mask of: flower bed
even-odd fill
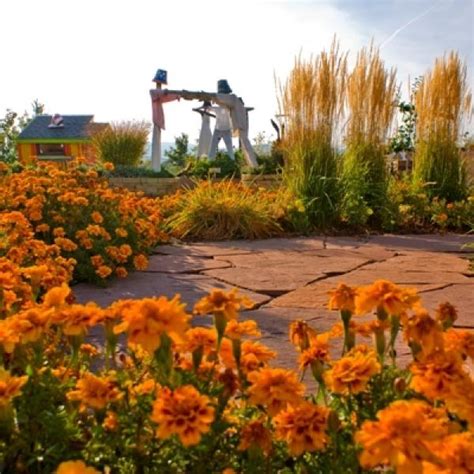
[[[113,275],[124,277],[131,268],[145,268],[147,264],[147,254],[161,240],[167,239],[159,228],[161,216],[157,201],[129,191],[111,189],[105,180],[99,178],[97,172],[78,163],[65,170],[52,166],[43,166],[18,173],[7,173],[0,177],[2,192],[0,199],[0,215],[14,211],[25,218],[31,225],[35,238],[55,247],[65,259],[74,260],[74,279],[101,282]]]
[[[290,325],[290,338],[298,354],[298,369],[288,370],[271,366],[276,354],[257,339],[261,336],[255,321],[239,321],[239,311],[253,304],[236,293],[214,290],[195,305],[193,313],[213,316],[213,326],[190,327],[191,316],[177,295],[172,300],[163,297],[119,301],[104,309],[93,305],[71,304],[71,293],[66,284],[49,290],[37,304],[32,300],[12,311],[0,324],[0,343],[4,367],[0,372],[0,461],[5,472],[112,473],[171,472],[355,472],[370,472],[381,467],[408,473],[471,473],[474,468],[474,381],[467,369],[467,360],[474,358],[474,333],[451,328],[457,314],[450,304],[441,305],[433,318],[422,308],[416,290],[404,289],[383,280],[367,287],[351,288],[341,285],[330,294],[329,307],[341,312],[341,323],[321,334],[301,320]],[[402,336],[414,359],[407,370],[397,366],[396,340]],[[87,334],[103,331],[103,347],[87,343]],[[360,323],[357,315],[374,314],[373,321]],[[127,346],[119,348],[117,338],[125,333]],[[302,378],[312,379],[315,390],[308,390]],[[372,337],[375,344],[360,343]]]

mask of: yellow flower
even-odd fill
[[[81,402],[81,409],[83,410],[88,407],[96,409],[103,409],[110,403],[120,400],[123,396],[116,384],[115,377],[112,375],[100,377],[86,371],[78,380],[76,384],[76,389],[68,392],[67,397],[69,400]]]
[[[214,420],[214,409],[210,404],[210,400],[207,396],[200,394],[196,388],[190,385],[186,385],[178,388],[173,391],[166,387],[162,388],[159,392],[158,396],[153,405],[151,420],[158,424],[156,432],[156,436],[161,439],[165,439],[175,434],[177,435],[184,446],[188,446],[195,445],[199,443],[203,434],[209,432],[211,424]]]
[[[193,352],[201,348],[203,349],[204,354],[208,354],[212,351],[216,349],[217,333],[215,329],[213,328],[196,327],[188,330],[185,334],[185,340],[182,345],[179,346],[180,351],[187,352]]]
[[[112,268],[106,265],[102,265],[98,267],[95,272],[99,277],[104,279],[108,277],[112,272]]]
[[[464,359],[468,357],[474,361],[474,331],[453,329],[452,328],[444,333],[444,344],[446,352],[458,352],[462,357]]]
[[[317,336],[312,342],[308,349],[302,352],[298,360],[299,361],[300,369],[303,369],[315,362],[319,362],[323,363],[328,361],[330,357],[329,350],[329,334],[325,333]]]
[[[21,394],[21,388],[25,385],[28,380],[28,376],[12,376],[9,372],[2,368],[0,368],[0,410],[6,407],[10,404],[11,400]]]
[[[101,321],[104,314],[103,310],[93,303],[89,303],[85,305],[74,304],[59,310],[53,315],[52,320],[55,324],[60,324],[65,335],[72,336],[80,336],[86,334],[89,328]]]
[[[259,448],[266,457],[272,452],[272,433],[265,427],[263,419],[249,421],[241,428],[240,435],[240,441],[238,447],[239,451],[245,451],[249,449]]]
[[[21,343],[35,342],[40,338],[49,326],[51,311],[46,310],[46,311],[36,307],[15,314],[8,319],[8,323],[11,329],[14,333],[19,335]]]
[[[276,438],[285,441],[288,445],[291,455],[298,456],[306,452],[312,452],[322,450],[325,446],[328,440],[327,432],[329,409],[325,407],[316,405],[308,402],[303,402],[296,406],[290,406],[276,415],[273,421],[276,431]]]
[[[228,320],[236,319],[238,316],[238,312],[242,307],[247,308],[253,307],[253,303],[248,298],[237,296],[237,288],[227,292],[219,289],[213,289],[209,295],[200,299],[196,304],[193,311],[197,314],[203,314],[218,313],[223,315]]]
[[[118,427],[118,420],[117,413],[113,411],[108,411],[104,420],[103,425],[104,428],[109,431],[116,431]]]
[[[148,353],[153,353],[161,344],[160,338],[162,334],[167,334],[174,342],[179,343],[184,340],[185,333],[188,328],[189,315],[184,310],[185,304],[181,304],[179,295],[176,295],[171,301],[164,297],[154,298],[146,298],[129,304],[124,306],[121,311],[122,322],[113,329],[116,334],[127,332],[129,344],[140,344]]]
[[[248,375],[248,379],[252,386],[248,389],[249,401],[252,404],[265,406],[269,414],[272,416],[276,415],[281,410],[286,408],[288,404],[295,404],[300,402],[304,392],[304,385],[299,382],[296,375],[293,371],[282,369],[263,368],[261,370],[252,372]]]
[[[355,308],[355,300],[357,292],[356,290],[342,283],[341,282],[336,289],[329,292],[330,297],[328,307],[330,310],[334,310],[347,311],[354,314]]]
[[[100,474],[100,472],[93,468],[87,465],[82,461],[76,460],[78,461],[67,461],[60,464],[54,474]]]
[[[330,370],[325,373],[325,381],[332,391],[339,394],[355,394],[364,391],[371,377],[381,371],[381,366],[377,359],[376,353],[365,346],[357,346],[346,354],[346,356],[333,363]]]
[[[60,307],[66,303],[67,299],[71,295],[71,291],[69,287],[65,282],[59,287],[55,287],[51,289],[44,295],[43,300],[43,305],[47,308],[55,307],[56,308]]]
[[[365,421],[355,436],[355,441],[362,446],[363,450],[360,456],[360,463],[363,468],[373,468],[380,465],[388,465],[396,469],[397,473],[414,474],[423,474],[422,461],[437,461],[437,457],[430,448],[430,443],[443,438],[447,433],[447,417],[443,411],[434,409],[423,401],[396,401],[386,408],[378,412],[376,421]]]

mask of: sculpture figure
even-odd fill
[[[201,107],[192,109],[193,111],[198,112],[201,116],[201,127],[198,145],[197,156],[199,158],[203,156],[209,156],[210,151],[211,147],[212,134],[210,126],[210,117],[217,117],[208,111],[212,108],[210,101],[204,101]]]

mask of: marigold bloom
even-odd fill
[[[110,403],[120,400],[123,396],[116,384],[115,377],[112,375],[100,377],[86,371],[78,380],[76,384],[75,390],[72,390],[67,393],[67,398],[72,401],[77,401],[81,402],[81,410],[90,407],[96,409],[103,409]]]
[[[54,474],[100,474],[100,472],[95,469],[91,467],[86,465],[83,461],[78,460],[74,461],[67,461],[60,464]]]
[[[304,369],[310,365],[315,362],[319,362],[323,363],[329,361],[330,356],[329,351],[329,335],[326,333],[317,336],[312,342],[309,348],[302,352],[298,359],[300,367],[300,369]]]
[[[474,362],[474,331],[453,329],[448,329],[444,334],[444,345],[446,352],[456,352],[460,353],[463,359],[470,357]]]
[[[272,434],[265,426],[263,419],[249,421],[241,428],[240,435],[240,441],[238,447],[239,451],[245,451],[257,447],[267,456],[272,452]]]
[[[355,308],[355,298],[358,291],[342,283],[334,290],[329,291],[330,298],[328,304],[328,309],[333,310],[347,311],[354,314]]]
[[[420,401],[399,401],[394,402],[386,408],[378,412],[376,421],[365,421],[355,436],[355,441],[362,446],[363,450],[360,456],[361,467],[370,468],[382,465],[389,465],[401,473],[412,474],[423,474],[422,461],[438,461],[430,447],[430,443],[441,439],[448,434],[447,425],[447,418],[444,411],[434,409],[424,402]]]
[[[138,270],[146,270],[148,266],[148,259],[145,255],[141,254],[139,254],[133,258],[134,267]]]
[[[97,211],[93,211],[91,215],[91,218],[94,223],[99,224],[103,223],[104,220],[102,215],[101,213]]]
[[[2,368],[0,368],[0,410],[5,408],[10,404],[11,400],[21,394],[21,388],[25,385],[28,380],[28,376],[12,376],[9,372]]]
[[[296,320],[291,323],[289,329],[289,338],[291,343],[297,347],[302,351],[308,348],[310,344],[312,339],[316,337],[317,333],[314,329],[309,326],[306,321],[300,320]]]
[[[71,291],[69,287],[65,282],[61,286],[52,288],[44,295],[43,300],[43,305],[47,308],[55,307],[57,308],[65,304],[67,300],[67,298],[71,295]]]
[[[117,267],[116,266],[115,273],[118,278],[125,278],[128,276],[128,272],[125,267],[121,266]]]
[[[266,407],[269,414],[272,416],[276,415],[281,410],[286,408],[288,404],[295,404],[300,402],[304,392],[304,385],[299,382],[296,375],[293,371],[282,369],[263,368],[257,371],[252,372],[248,375],[248,379],[251,385],[247,392],[249,396],[249,403],[256,405],[262,405]]]
[[[115,231],[115,232],[118,237],[125,238],[128,236],[128,233],[126,229],[122,228],[117,228]]]
[[[366,346],[357,346],[347,354],[347,355],[339,360],[332,363],[331,369],[325,373],[325,381],[332,391],[339,394],[355,394],[364,391],[370,378],[381,371],[381,366],[374,351]]]
[[[441,460],[443,465],[438,465],[430,463],[423,463],[423,474],[472,474],[474,471],[474,434],[470,432],[451,434],[438,442],[431,443],[432,449]]]
[[[242,307],[247,308],[253,307],[253,303],[248,298],[237,296],[237,289],[235,288],[228,292],[218,289],[213,289],[210,294],[202,298],[195,304],[194,311],[197,314],[203,314],[218,313],[224,315],[227,320],[237,319],[238,315],[238,312]]]
[[[160,346],[162,334],[167,334],[174,342],[179,343],[183,341],[188,325],[189,316],[184,310],[185,304],[180,303],[180,296],[176,295],[171,301],[164,297],[154,298],[147,298],[125,305],[121,311],[122,322],[114,328],[115,335],[127,331],[129,344],[140,344],[147,352],[152,353]]]
[[[52,317],[52,323],[60,324],[65,335],[72,336],[80,336],[86,334],[89,328],[95,325],[102,320],[104,311],[95,304],[93,303],[89,303],[85,305],[76,304],[71,305],[57,311]]]
[[[244,336],[256,337],[260,337],[261,335],[256,322],[252,320],[248,320],[240,322],[232,318],[228,323],[225,330],[225,335],[231,339],[240,339]]]
[[[185,340],[179,347],[180,351],[187,352],[193,352],[201,348],[203,349],[204,354],[208,354],[212,351],[216,349],[217,337],[217,333],[215,328],[196,327],[188,330],[185,334]]]
[[[173,391],[166,387],[162,388],[159,392],[158,396],[153,405],[151,420],[158,424],[156,432],[156,436],[161,439],[165,439],[176,433],[184,446],[188,446],[195,445],[199,443],[203,434],[209,432],[211,424],[214,420],[214,409],[210,404],[210,400],[207,396],[203,395],[194,387],[190,385],[186,385],[178,388]]]
[[[107,430],[109,431],[113,431],[117,430],[118,426],[118,420],[117,413],[109,410],[107,413],[103,423],[103,427]]]
[[[276,415],[273,421],[276,431],[276,438],[285,441],[288,445],[290,453],[294,456],[298,456],[305,452],[311,452],[323,449],[328,441],[327,433],[329,409],[325,407],[316,405],[308,402],[303,402],[296,406],[290,406]]]
[[[373,310],[382,311],[389,315],[399,315],[416,306],[419,300],[416,290],[412,289],[403,289],[389,281],[383,280],[378,280],[371,285],[359,288],[355,300],[355,308],[356,314],[367,314]]]
[[[438,322],[431,318],[425,309],[419,308],[412,317],[408,318],[404,323],[404,336],[408,343],[413,347],[413,343],[422,357],[426,357],[435,352],[443,349],[443,336],[442,329]]]
[[[451,326],[457,319],[458,315],[457,316],[457,311],[455,306],[448,302],[444,302],[439,304],[436,310],[435,315],[437,320],[443,325]]]
[[[35,342],[41,337],[48,327],[50,322],[51,311],[46,310],[46,311],[41,308],[32,308],[15,314],[8,319],[8,324],[13,332],[19,335],[21,343]]]

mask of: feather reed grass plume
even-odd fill
[[[286,156],[284,172],[285,181],[292,192],[303,201],[311,224],[321,227],[327,226],[333,217],[338,195],[337,172],[337,156],[335,148],[338,126],[343,113],[345,84],[347,67],[347,54],[340,52],[338,41],[334,40],[330,50],[321,52],[317,57],[304,60],[300,55],[295,59],[295,63],[285,84],[279,84],[279,104],[280,112],[285,118],[285,134],[282,141],[282,147]]]
[[[342,213],[344,218],[349,221],[360,218],[361,205],[367,209],[362,213],[367,217],[373,214],[374,209],[379,209],[383,206],[386,197],[387,179],[387,170],[385,156],[385,147],[392,128],[396,112],[396,103],[398,92],[395,69],[387,70],[377,48],[373,45],[359,51],[354,68],[348,76],[347,85],[347,98],[348,118],[345,131],[345,151],[342,177],[345,194],[342,206]]]
[[[415,157],[415,170],[414,177],[417,183],[429,183],[428,190],[430,195],[435,195],[452,201],[465,198],[467,192],[464,166],[457,143],[462,131],[464,121],[469,119],[472,114],[472,97],[467,80],[467,67],[455,51],[441,57],[436,59],[433,69],[424,76],[415,94],[415,108],[417,113],[416,134],[417,139]]]

